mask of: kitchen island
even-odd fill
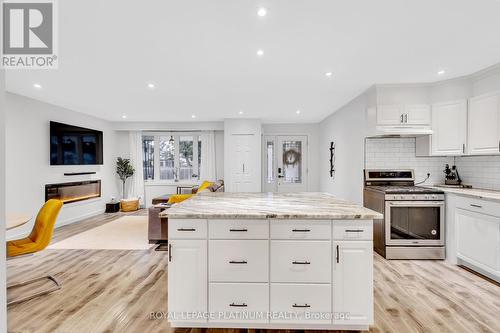
[[[205,193],[197,195],[163,212],[161,216],[169,218],[168,316],[172,327],[215,327],[293,329],[367,329],[373,322],[373,267],[372,220],[383,218],[379,213],[336,198],[327,193]]]

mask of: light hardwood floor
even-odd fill
[[[150,319],[151,312],[167,312],[167,252],[156,252],[152,250],[131,251],[113,250],[46,250],[33,256],[8,261],[8,282],[10,283],[49,273],[59,278],[63,285],[63,289],[55,293],[12,306],[8,310],[8,332],[89,333],[114,332],[156,332],[199,333],[204,332],[231,333],[242,332],[247,330],[191,329],[171,329],[167,321]],[[375,323],[369,331],[376,332],[500,332],[500,286],[463,269],[440,261],[388,261],[375,254]],[[54,242],[111,221],[123,215],[119,214],[104,214],[93,218],[57,229],[54,235]],[[145,215],[145,210],[134,214]]]

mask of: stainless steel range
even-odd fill
[[[364,170],[364,206],[384,214],[384,220],[374,220],[374,247],[377,252],[388,259],[445,259],[444,239],[445,235],[444,224],[444,192],[437,189],[415,186],[414,170]]]

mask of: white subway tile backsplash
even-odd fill
[[[365,159],[365,168],[393,169],[415,169],[416,182],[425,179],[427,172],[431,173],[430,179],[425,184],[440,184],[444,182],[444,176],[443,172],[445,164],[456,165],[463,182],[477,188],[500,190],[500,156],[481,156],[459,157],[415,157],[415,138],[371,138],[366,140]]]

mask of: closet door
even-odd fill
[[[231,137],[231,150],[232,156],[230,156],[231,164],[231,186],[230,188],[231,192],[256,192],[260,191],[260,180],[258,175],[254,155],[260,154],[259,147],[260,138],[256,139],[254,134],[233,134]]]

